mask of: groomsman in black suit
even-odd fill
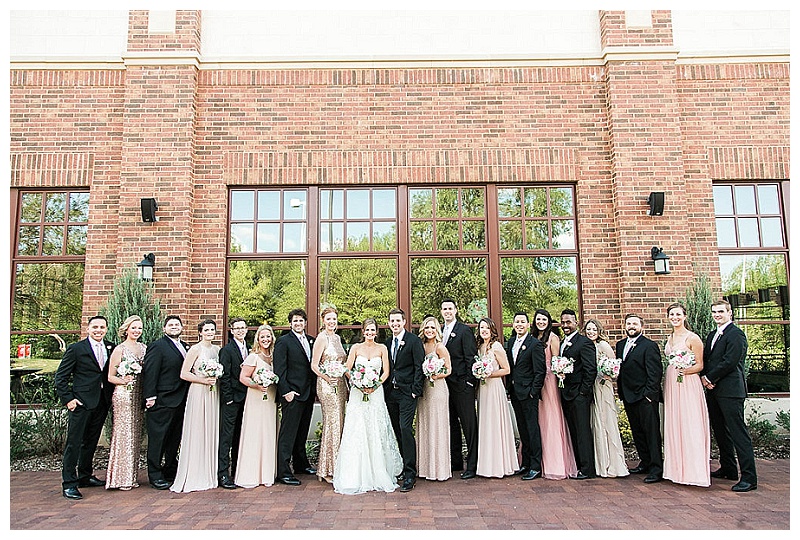
[[[306,312],[299,308],[291,311],[287,317],[292,329],[280,337],[276,342],[273,354],[274,362],[274,370],[279,379],[277,386],[277,400],[281,408],[281,419],[277,443],[277,480],[283,484],[295,486],[302,484],[293,474],[303,473],[315,476],[316,470],[309,464],[305,447],[313,411],[315,396],[316,377],[310,366],[313,343],[313,337],[305,333],[307,318]]]
[[[663,472],[662,443],[660,425],[659,404],[662,400],[661,382],[662,376],[662,367],[661,354],[657,344],[643,335],[643,320],[639,315],[627,314],[625,320],[626,339],[619,340],[616,344],[616,354],[622,361],[617,382],[618,391],[623,403],[629,421],[634,442],[640,461],[638,466],[629,471],[634,474],[647,474],[644,481],[650,483],[661,481]]]
[[[449,408],[451,455],[451,466],[453,471],[460,471],[465,467],[462,451],[462,428],[467,448],[467,457],[466,468],[460,477],[464,479],[476,477],[478,442],[477,416],[475,404],[476,398],[477,379],[472,375],[472,369],[477,353],[476,339],[469,327],[456,319],[457,309],[455,300],[448,298],[441,301],[441,313],[443,320],[443,342],[450,355],[452,372],[446,379],[449,392]]]
[[[746,396],[746,382],[744,374],[744,363],[748,347],[746,336],[732,321],[732,306],[726,301],[722,300],[714,303],[711,308],[713,317],[717,325],[717,330],[708,335],[704,350],[704,367],[700,378],[706,390],[706,397],[710,423],[719,449],[720,459],[720,468],[711,473],[711,478],[740,479],[731,489],[736,492],[745,492],[757,489],[757,478],[752,441],[744,419],[744,404]],[[737,456],[741,479],[737,470]]]
[[[388,349],[391,368],[389,377],[384,385],[386,404],[394,432],[398,441],[401,455],[403,459],[403,483],[399,491],[407,492],[414,488],[416,480],[416,444],[414,436],[413,425],[417,404],[417,399],[421,396],[425,377],[422,371],[422,364],[425,354],[421,339],[414,334],[405,330],[405,315],[403,309],[395,308],[389,312],[389,326],[393,335],[384,343]]]
[[[576,479],[582,480],[596,477],[594,457],[594,443],[591,427],[591,405],[593,401],[593,388],[597,372],[596,349],[593,342],[578,332],[578,323],[575,310],[566,309],[561,312],[561,327],[565,334],[565,338],[561,345],[561,356],[572,358],[574,362],[573,372],[564,377],[564,387],[560,389],[562,406],[569,430],[578,468]]]
[[[529,333],[530,324],[527,314],[523,312],[516,312],[513,321],[514,334],[505,347],[511,371],[509,377],[510,383],[509,394],[514,411],[521,444],[521,468],[522,480],[531,480],[541,476],[542,466],[542,444],[538,416],[542,389],[546,373],[544,344]]]
[[[247,322],[241,318],[233,318],[229,324],[230,330],[233,337],[219,352],[219,360],[223,368],[223,375],[218,379],[220,390],[220,426],[218,456],[218,478],[219,486],[228,489],[235,489],[236,485],[232,480],[235,476],[238,454],[239,443],[243,414],[243,405],[248,388],[240,382],[241,365],[248,354],[248,349],[245,339],[247,332]]]
[[[110,405],[114,385],[108,382],[109,359],[114,345],[104,340],[107,330],[107,319],[99,315],[90,318],[88,322],[88,337],[71,345],[66,349],[55,376],[55,387],[60,400],[68,409],[68,428],[62,462],[62,495],[69,499],[83,499],[78,487],[91,487],[104,486],[105,482],[93,475],[92,461]]]
[[[178,451],[181,440],[184,413],[189,384],[180,377],[181,367],[189,345],[179,339],[183,329],[181,318],[175,315],[166,316],[164,327],[164,336],[148,345],[143,362],[143,394],[145,398],[146,422],[148,437],[147,464],[150,486],[161,491],[168,489],[174,480],[177,471],[178,459]]]

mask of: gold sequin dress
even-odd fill
[[[112,396],[113,418],[113,425],[108,466],[106,477],[106,489],[118,488],[127,489],[138,486],[137,480],[139,459],[142,437],[143,412],[142,403],[142,386],[141,375],[136,375],[132,385],[116,385]],[[146,347],[142,345],[142,357],[137,356],[123,344],[121,344],[123,358],[138,361],[141,365]]]
[[[344,423],[345,406],[348,398],[348,393],[344,375],[338,379],[335,387],[321,377],[317,377],[317,395],[321,406],[322,416],[322,431],[319,454],[317,465],[317,475],[322,478],[332,479]],[[346,354],[337,335],[329,339],[320,359],[320,369],[327,362],[337,362],[344,364],[346,360]]]

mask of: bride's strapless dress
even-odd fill
[[[354,386],[351,390],[349,400],[347,404],[343,431],[339,450],[334,469],[333,484],[335,492],[343,494],[356,494],[372,491],[392,492],[397,488],[396,477],[402,472],[403,463],[385,403],[383,386],[379,386],[369,397],[369,401],[363,401],[363,393]],[[380,372],[383,360],[379,357],[369,359],[357,355],[354,365],[368,367]]]

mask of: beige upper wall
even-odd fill
[[[597,10],[546,11],[219,11],[203,11],[202,62],[277,60],[452,59],[596,58],[601,56]],[[126,50],[128,11],[66,11],[10,11],[10,57],[12,62],[39,61],[50,59],[105,59],[118,62]],[[723,53],[750,55],[765,52],[789,53],[789,11],[673,11],[675,45],[681,56]]]

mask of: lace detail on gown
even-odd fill
[[[396,476],[402,472],[403,463],[384,400],[383,385],[371,394],[369,401],[362,401],[362,391],[352,387],[347,405],[343,432],[334,470],[333,483],[335,492],[345,494],[356,494],[371,491],[393,492],[397,487]],[[364,366],[380,371],[383,360],[379,357],[368,359],[359,355],[355,361],[355,366]]]

